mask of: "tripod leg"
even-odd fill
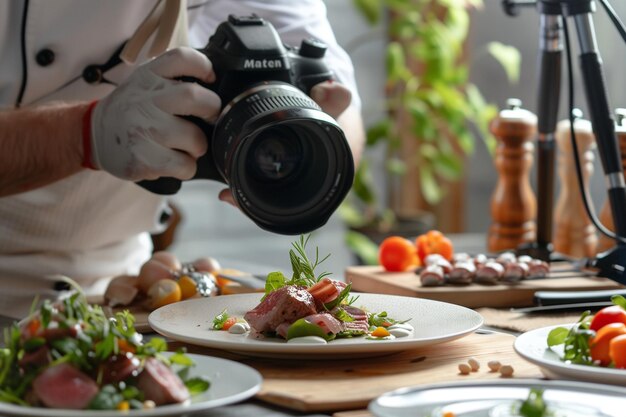
[[[592,17],[590,10],[580,13],[574,14],[574,18],[581,52],[580,61],[586,95],[594,131],[607,185],[609,201],[611,206],[616,234],[622,237],[626,237],[626,189],[620,155],[615,130],[615,123],[610,109],[603,71],[601,58],[598,51]],[[598,275],[608,277],[622,283],[626,283],[626,245],[619,243],[615,248],[598,256],[592,264],[598,271]]]
[[[562,39],[562,19],[560,7],[549,6],[543,8],[540,18],[540,38],[538,102],[537,181],[537,224],[536,241],[518,248],[518,252],[527,254],[548,262],[552,253],[552,228],[554,185],[555,135],[558,113],[560,93],[563,44]]]

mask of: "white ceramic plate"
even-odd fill
[[[547,377],[553,379],[564,379],[580,381],[585,381],[626,386],[626,370],[592,366],[570,364],[563,362],[560,358],[563,352],[562,346],[557,346],[550,349],[547,345],[547,337],[550,331],[556,327],[571,327],[571,324],[565,324],[560,326],[551,326],[533,330],[522,334],[516,338],[514,345],[516,352],[526,360],[539,366],[543,374]]]
[[[418,416],[441,417],[444,412],[451,412],[457,417],[513,417],[519,415],[510,413],[514,406],[528,397],[530,388],[544,388],[543,398],[554,411],[553,417],[622,417],[626,406],[626,389],[605,385],[564,381],[528,380],[515,380],[479,382],[450,383],[412,388],[405,388],[384,394],[371,402],[368,410],[377,417],[414,417]]]
[[[359,294],[359,299],[353,304],[372,312],[386,311],[390,317],[400,320],[411,319],[409,323],[414,327],[414,336],[383,341],[371,340],[361,337],[334,340],[325,345],[298,343],[290,343],[278,338],[259,338],[249,333],[244,335],[231,334],[225,331],[211,330],[214,317],[226,309],[231,316],[243,317],[246,312],[258,305],[262,295],[257,293],[221,296],[212,298],[194,299],[167,305],[156,310],[149,315],[149,323],[152,328],[163,335],[184,342],[256,356],[322,358],[348,356],[375,356],[419,347],[459,338],[472,332],[482,325],[483,318],[473,310],[452,304],[418,298],[373,294]]]
[[[190,371],[191,376],[203,376],[209,379],[211,385],[207,391],[199,395],[194,396],[189,403],[183,404],[166,405],[147,410],[130,410],[126,412],[111,410],[73,410],[27,407],[19,406],[0,402],[0,416],[55,417],[149,417],[179,416],[238,402],[251,397],[259,391],[262,381],[260,373],[248,366],[229,360],[201,355],[187,354],[196,364]]]

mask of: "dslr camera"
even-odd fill
[[[221,96],[223,109],[216,122],[211,125],[196,118],[189,118],[203,129],[209,141],[209,151],[198,160],[198,167],[195,177],[220,181],[228,185],[240,209],[262,229],[283,234],[299,234],[309,232],[324,225],[351,188],[354,177],[354,161],[345,135],[335,120],[323,111],[308,95],[314,85],[332,78],[332,73],[323,62],[326,46],[317,40],[305,39],[298,48],[284,45],[273,26],[258,16],[231,16],[228,20],[220,24],[202,51],[211,61],[216,75],[216,82],[206,86]],[[181,187],[181,181],[171,178],[161,178],[154,181],[141,181],[140,185],[151,191],[162,194],[173,194]]]

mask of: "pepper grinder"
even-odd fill
[[[626,109],[620,108],[615,110],[616,116],[616,134],[621,155],[622,165],[625,175],[626,173]],[[602,224],[610,230],[614,231],[614,225],[611,208],[607,199],[604,204],[600,213],[600,220]],[[603,252],[615,246],[615,241],[605,235],[601,235],[598,245],[598,253]]]
[[[536,198],[530,184],[530,170],[533,163],[533,155],[534,145],[532,141],[536,134],[537,128],[537,116],[521,107],[523,103],[517,99],[507,99],[507,109],[503,109],[490,123],[490,130],[494,135],[498,143],[495,152],[495,164],[499,177],[491,199],[491,209],[492,223],[489,229],[487,247],[489,251],[495,252],[517,248],[523,243],[534,241],[536,230],[535,222],[537,206]]]
[[[553,243],[555,251],[577,258],[590,257],[595,256],[598,239],[595,228],[587,214],[578,182],[571,139],[570,120],[562,120],[557,125],[555,136],[558,154],[557,160],[560,189],[554,213],[555,235]],[[576,108],[576,117],[574,127],[577,149],[581,164],[584,187],[588,191],[590,178],[594,170],[594,161],[595,137],[593,133],[591,122],[582,118],[582,112]]]

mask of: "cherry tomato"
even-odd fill
[[[386,271],[395,272],[402,272],[419,265],[415,246],[413,244],[410,240],[399,236],[392,236],[385,239],[381,244],[379,248],[379,263],[384,267]]]
[[[622,369],[626,368],[626,334],[614,337],[609,344],[609,354],[616,368],[620,368]]]
[[[589,342],[591,357],[594,361],[599,361],[600,365],[604,366],[608,366],[611,362],[610,350],[609,348],[611,340],[617,336],[626,334],[626,325],[623,323],[610,323],[599,329],[596,334]]]
[[[616,305],[612,305],[604,308],[598,311],[594,316],[590,324],[590,329],[596,331],[610,323],[622,323],[626,324],[626,311],[620,306]]]
[[[427,256],[431,254],[441,254],[445,259],[450,260],[452,259],[453,251],[453,246],[451,240],[437,230],[432,230],[417,237],[415,244],[416,244],[418,257],[422,263]]]

